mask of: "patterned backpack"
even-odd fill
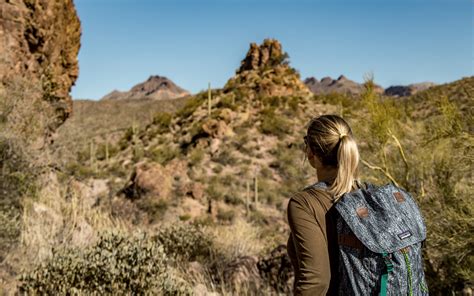
[[[378,187],[367,183],[365,187],[359,184],[359,189],[346,194],[334,205],[338,213],[337,224],[339,251],[339,295],[428,295],[428,291],[423,270],[422,245],[426,237],[426,228],[421,214],[414,200],[409,193],[391,184]]]

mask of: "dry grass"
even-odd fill
[[[258,256],[263,249],[264,243],[261,237],[260,238],[261,231],[259,227],[241,218],[237,218],[232,225],[219,225],[213,228],[208,229],[209,233],[215,238],[214,243],[216,247],[225,257],[229,261],[231,261],[242,256]]]

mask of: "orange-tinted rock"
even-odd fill
[[[80,45],[81,28],[79,19],[72,0],[12,0],[0,2],[0,87],[7,87],[16,83],[18,79],[24,79],[33,85],[41,92],[41,96],[50,110],[34,110],[34,112],[50,112],[54,115],[49,121],[45,132],[47,136],[52,134],[58,126],[62,124],[72,112],[72,100],[69,94],[71,88],[78,76],[78,61],[77,57]]]

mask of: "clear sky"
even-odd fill
[[[207,88],[208,81],[213,87],[222,87],[233,74],[245,55],[251,42],[261,43],[267,37],[279,39],[290,58],[291,65],[300,71],[302,79],[313,76],[319,79],[325,76],[336,78],[341,74],[355,81],[362,82],[365,73],[374,73],[375,82],[385,87],[397,84],[407,84],[428,81],[443,83],[473,75],[473,19],[474,7],[473,0],[236,0],[74,0],[82,25],[82,43],[79,55],[80,75],[72,91],[73,98],[98,99],[115,89],[124,91],[154,75],[166,76],[182,87],[194,93]]]

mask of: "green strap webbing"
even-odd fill
[[[383,273],[381,279],[381,285],[380,296],[386,296],[387,294],[387,287],[388,275],[387,273]]]
[[[407,252],[403,251],[402,253],[403,253],[405,260],[405,261],[407,268],[408,278],[409,296],[413,296],[412,278],[411,264],[410,263],[409,257]]]
[[[387,294],[388,275],[393,269],[393,264],[392,264],[390,256],[386,253],[383,253],[383,258],[386,265],[386,271],[382,274],[381,279],[381,285],[380,292],[380,296],[386,296]]]

